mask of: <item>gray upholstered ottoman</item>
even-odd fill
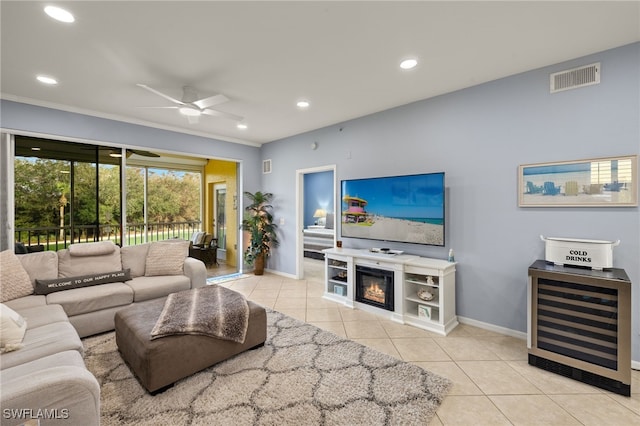
[[[248,300],[249,310],[249,324],[244,343],[240,343],[199,335],[174,335],[151,340],[150,335],[163,309],[166,298],[162,298],[132,305],[117,312],[115,318],[116,343],[123,358],[146,389],[153,394],[163,390],[175,382],[192,374],[249,349],[263,345],[266,339],[266,312],[264,308]]]

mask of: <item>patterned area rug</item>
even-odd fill
[[[452,385],[449,380],[420,368],[274,311],[268,310],[268,337],[264,347],[249,351],[181,380],[165,392],[152,397],[143,389],[119,355],[113,332],[84,339],[86,365],[101,384],[101,425],[368,425],[427,425]]]

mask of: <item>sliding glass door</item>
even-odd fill
[[[15,216],[15,241],[36,249],[61,249],[74,242],[85,242],[109,239],[118,244],[122,242],[121,210],[120,159],[109,155],[109,149],[100,146],[15,136],[14,182]]]
[[[190,239],[192,232],[202,230],[202,160],[167,155],[162,158],[156,154],[138,150],[123,150],[119,148],[20,136],[15,136],[14,185],[15,241],[23,244],[32,250],[58,250],[72,243],[109,240],[119,245],[128,245],[170,238]],[[123,169],[125,173],[126,194],[122,189]],[[126,205],[126,219],[123,215],[122,205]]]

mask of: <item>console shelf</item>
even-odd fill
[[[353,289],[352,282],[353,282],[352,259],[345,256],[335,255],[325,255],[325,268],[326,274],[325,297],[326,298],[349,305],[349,301],[352,297]]]
[[[434,259],[419,257],[405,264],[403,290],[405,295],[404,299],[403,314],[405,323],[437,332],[444,335],[448,334],[458,323],[455,308],[455,263]],[[419,292],[426,292],[434,296],[431,300],[425,300],[419,297]]]
[[[404,254],[377,253],[366,250],[336,248],[323,250],[325,254],[325,298],[342,303],[347,306],[371,311],[380,314],[387,314],[391,320],[425,329],[444,335],[448,334],[458,323],[455,311],[455,275],[456,263],[447,261]],[[355,275],[356,265],[371,267],[394,272],[394,296],[393,311],[372,307],[355,301]],[[425,300],[417,296],[424,291],[432,294],[433,298]]]

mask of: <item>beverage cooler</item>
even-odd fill
[[[550,264],[543,260],[538,260],[529,267],[528,316],[528,361],[531,365],[626,396],[630,396],[631,380],[631,283],[624,269],[612,268],[600,270]]]

